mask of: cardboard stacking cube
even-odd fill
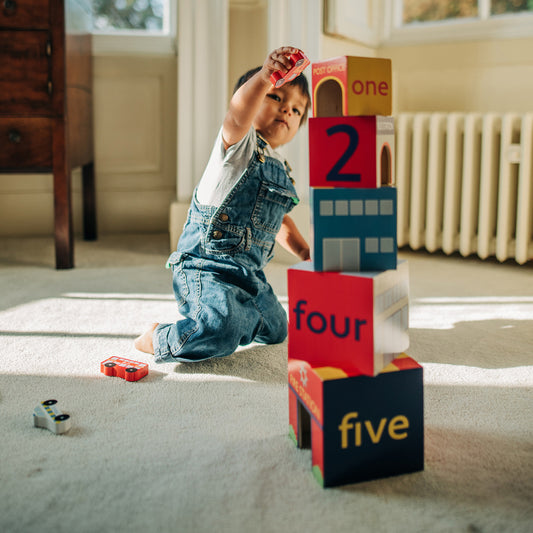
[[[393,356],[406,350],[409,344],[408,327],[408,294],[409,290],[408,265],[406,261],[399,261],[397,269],[378,272],[349,273],[345,272],[314,272],[312,262],[302,262],[288,269],[289,322],[288,345],[288,358],[303,359],[315,366],[336,366],[348,373],[358,372],[367,375],[375,375],[389,362]]]
[[[394,185],[394,119],[390,117],[377,116],[365,117],[350,116],[346,117],[309,118],[309,141],[310,187],[372,188]]]
[[[310,192],[311,216],[311,242],[314,267],[316,271],[369,271],[395,269],[397,264],[397,190],[393,188],[367,189],[345,189],[341,188],[327,189],[312,188]]]
[[[402,353],[375,377],[349,374],[338,368],[316,366],[302,360],[289,359],[289,434],[299,448],[311,448],[313,474],[320,484],[325,487],[369,480],[423,470],[424,466],[423,371],[419,363]]]
[[[326,117],[356,115],[392,115],[392,71],[390,59],[346,56],[341,56],[312,64],[313,116],[318,117]]]

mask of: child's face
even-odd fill
[[[272,88],[267,94],[253,123],[254,127],[269,143],[272,148],[276,148],[281,145],[288,143],[295,135],[300,125],[301,119],[305,111],[307,104],[307,97],[302,94],[299,87],[286,84],[279,88]]]

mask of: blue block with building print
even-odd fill
[[[371,188],[311,188],[310,194],[311,212],[311,238],[314,267],[315,271],[339,271],[352,272],[396,269],[397,263],[397,190],[393,187]]]

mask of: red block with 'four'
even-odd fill
[[[348,374],[356,372],[366,375],[377,375],[397,354],[406,350],[409,344],[408,329],[408,298],[409,286],[407,261],[399,261],[397,269],[384,271],[351,273],[345,272],[315,272],[311,262],[301,263],[288,269],[289,321],[288,350],[289,358],[304,360],[315,366],[332,366],[342,369]]]

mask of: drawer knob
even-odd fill
[[[16,1],[14,0],[4,0],[3,4],[5,9],[8,11],[15,11],[16,7]]]
[[[8,132],[8,140],[13,143],[16,144],[20,143],[22,138],[21,134],[18,130],[14,129],[13,129]]]

